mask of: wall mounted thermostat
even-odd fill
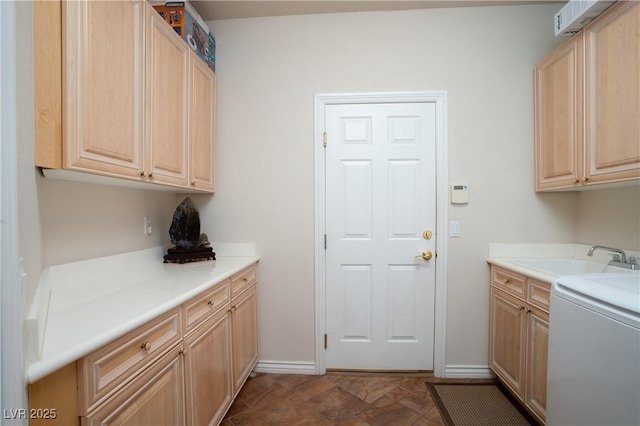
[[[451,190],[450,196],[450,200],[452,204],[467,204],[469,199],[468,190],[468,185],[464,184],[454,184],[450,186]]]

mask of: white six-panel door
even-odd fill
[[[376,103],[362,104],[327,105],[325,119],[327,145],[325,149],[326,231],[326,330],[327,336],[326,365],[327,369],[406,370],[433,370],[434,324],[436,197],[436,112],[434,103]],[[421,256],[423,251],[431,251],[434,258],[425,261]],[[432,231],[431,238],[425,238],[425,231]]]

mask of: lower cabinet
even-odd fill
[[[255,283],[238,297],[232,301],[231,313],[233,366],[233,391],[234,397],[238,393],[257,362],[258,356],[257,323],[257,299]]]
[[[175,347],[142,374],[133,379],[119,392],[88,416],[81,418],[81,425],[126,425],[137,426],[142,425],[169,426],[185,424],[183,373],[183,352],[181,347]]]
[[[549,328],[549,305],[550,285],[492,265],[491,270],[490,326],[489,362],[490,368],[505,385],[540,422],[544,423],[546,414],[547,357]]]
[[[258,357],[256,264],[249,267],[135,330],[37,382],[29,386],[30,407],[62,407],[56,413],[56,419],[48,420],[47,425],[196,425],[219,425],[235,397],[257,363]]]
[[[207,425],[220,423],[231,403],[233,398],[231,386],[230,331],[230,314],[225,310],[209,320],[184,341],[185,353],[185,379],[187,391],[186,404],[187,424],[194,425]]]

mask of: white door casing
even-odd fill
[[[435,376],[444,377],[446,282],[446,210],[448,200],[446,186],[446,92],[402,92],[392,93],[316,95],[316,374],[323,374],[329,368],[385,370],[434,370]],[[429,262],[416,257],[424,250],[430,250],[435,255]],[[428,229],[434,232],[431,239],[424,239],[421,232]],[[329,148],[323,148],[323,134],[326,129]],[[381,141],[371,140],[372,135],[383,136]],[[331,348],[326,353],[323,342]]]

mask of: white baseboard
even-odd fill
[[[488,379],[490,378],[494,378],[495,376],[488,366],[484,365],[445,365],[445,378],[484,378]]]
[[[293,374],[316,375],[316,364],[312,362],[289,362],[273,361],[259,360],[254,370],[256,372],[260,373],[283,374]]]
[[[266,360],[260,360],[253,371],[260,373],[279,374],[293,374],[316,375],[316,365],[312,362],[289,362]],[[469,378],[488,379],[496,377],[487,365],[445,365],[445,378]]]

